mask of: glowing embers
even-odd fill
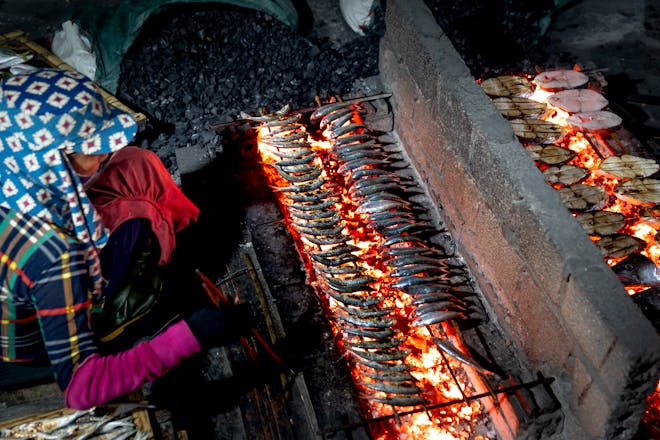
[[[355,105],[337,102],[320,107],[309,116],[314,133],[322,141],[314,141],[298,115],[289,115],[287,106],[269,115],[245,118],[259,122],[258,140],[267,175],[285,210],[300,253],[306,263],[311,281],[325,304],[339,344],[345,351],[359,392],[374,417],[395,412],[395,408],[408,407],[424,409],[424,405],[464,398],[469,387],[451,371],[461,363],[446,358],[446,353],[475,367],[481,368],[453,345],[450,336],[455,321],[468,321],[483,315],[462,262],[428,239],[440,232],[424,217],[426,210],[414,199],[421,194],[413,179],[401,171],[406,167],[393,146],[382,143],[363,126]],[[479,402],[471,400],[441,411],[410,415],[406,422],[394,428],[401,433],[441,433],[449,438],[464,436],[481,413]]]
[[[558,191],[562,201],[578,220],[626,288],[631,294],[660,284],[659,253],[656,236],[660,223],[657,219],[660,212],[656,206],[660,199],[660,181],[652,178],[660,167],[654,160],[636,156],[628,152],[636,149],[634,141],[627,144],[621,140],[622,129],[616,130],[622,122],[621,118],[605,109],[609,102],[601,94],[589,87],[589,77],[582,72],[559,70],[539,73],[531,82],[525,75],[515,76],[515,81],[507,77],[481,81],[482,86],[505,117],[510,118],[511,107],[521,101],[514,92],[533,89],[533,93],[526,93],[527,98],[548,107],[544,113],[539,110],[534,115],[510,121],[514,131],[536,163],[548,183]],[[506,96],[511,100],[504,108],[500,102]],[[515,90],[500,85],[517,83]],[[549,124],[539,131],[542,123]],[[528,86],[521,87],[527,80]],[[531,107],[528,102],[523,108]]]

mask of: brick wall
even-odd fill
[[[653,389],[657,380],[660,351],[658,334],[627,294],[596,248],[545,180],[514,135],[509,125],[482,91],[422,0],[389,0],[387,4],[386,33],[381,43],[380,68],[383,81],[393,94],[395,130],[435,203],[442,207],[443,217],[503,329],[518,348],[522,359],[531,369],[556,378],[554,389],[560,399],[565,417],[563,435],[567,439],[631,438],[635,433],[645,405],[644,399]]]

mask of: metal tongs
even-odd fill
[[[195,271],[202,281],[202,286],[213,303],[217,307],[230,304],[231,302],[228,296],[219,289],[211,279],[198,269],[195,269]],[[258,331],[255,327],[250,329],[250,333],[276,363],[284,370],[286,369],[280,357],[273,349],[270,345]],[[256,353],[245,336],[241,336],[239,340],[246,350],[248,354],[253,361],[256,361],[257,357]]]

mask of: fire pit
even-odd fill
[[[564,416],[563,437],[568,438],[630,438],[636,431],[645,406],[645,397],[654,389],[658,374],[658,337],[656,331],[628,297],[623,287],[586,235],[536,169],[503,117],[494,108],[423,4],[394,1],[388,2],[386,34],[381,45],[380,70],[393,93],[396,132],[435,203],[443,209],[443,216],[498,320],[517,349],[519,357],[531,367],[557,379],[556,387]]]

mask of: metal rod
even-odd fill
[[[401,412],[396,412],[391,415],[382,416],[361,422],[357,422],[349,425],[336,428],[326,431],[328,434],[357,428],[393,419],[397,419],[401,417],[418,413],[424,411],[428,412],[432,410],[445,407],[473,401],[487,397],[493,397],[490,391],[469,396],[464,399],[458,399],[424,406],[423,408]],[[538,379],[530,382],[510,386],[494,391],[495,394],[509,394],[521,389],[526,389],[541,385],[545,387],[554,382],[555,378],[546,378],[540,373],[538,373]]]
[[[273,344],[277,344],[277,336],[264,292],[259,278],[256,272],[255,266],[249,253],[243,253],[242,255],[250,275],[262,308],[271,342]],[[265,340],[262,338],[258,341],[262,343],[262,345],[281,367],[283,367],[282,361],[279,358],[268,346]],[[280,381],[283,391],[288,395],[289,382],[286,374],[282,370],[280,373]]]

